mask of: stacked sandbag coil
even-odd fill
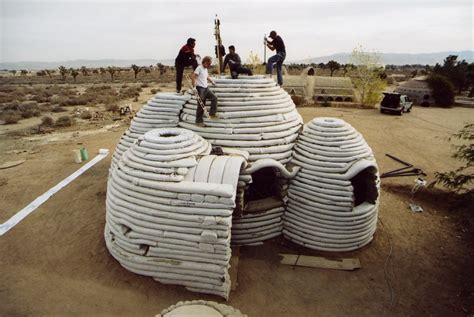
[[[314,249],[329,251],[348,251],[360,248],[370,242],[376,229],[378,209],[379,183],[378,169],[372,151],[363,138],[352,126],[342,120],[333,118],[316,118],[305,125],[295,147],[291,163],[302,168],[290,182],[287,207],[284,217],[284,236],[298,244]],[[359,179],[362,174],[364,179]]]
[[[302,125],[302,120],[290,96],[271,79],[266,79],[261,76],[242,76],[238,79],[215,78],[216,85],[209,88],[218,96],[217,120],[204,117],[204,127],[195,126],[195,115],[198,105],[195,95],[184,105],[179,126],[194,131],[206,139],[214,146],[234,148],[248,153],[249,169],[260,160],[281,164],[274,169],[277,174],[280,169],[285,169],[284,165],[290,160],[294,144]],[[242,244],[256,244],[281,234],[284,205],[282,200],[279,205],[260,205],[260,210],[253,210],[251,214],[245,212],[233,215],[232,243],[237,245]],[[252,178],[251,173],[244,171],[238,191],[238,197],[242,196],[251,184]],[[280,197],[286,196],[287,179],[278,177],[281,189]]]
[[[247,315],[241,313],[239,310],[227,305],[222,304],[215,302],[200,300],[195,300],[189,301],[180,302],[167,308],[162,311],[154,317],[247,317]]]
[[[266,79],[261,76],[243,76],[239,79],[215,78],[216,86],[209,86],[218,98],[217,120],[204,117],[204,127],[195,126],[195,115],[198,105],[194,94],[184,106],[179,126],[194,131],[206,139],[213,145],[235,148],[249,152],[249,162],[253,162],[263,158],[276,160],[284,164],[290,160],[293,146],[302,125],[302,119],[289,95],[271,79]]]
[[[170,93],[158,93],[151,98],[134,117],[131,122],[129,129],[127,129],[117,145],[112,158],[112,167],[119,160],[121,156],[140,136],[149,131],[156,128],[177,127],[179,119],[179,114],[184,104],[190,97],[189,95],[181,95]]]
[[[245,167],[245,160],[242,156],[210,155],[211,147],[208,142],[191,131],[178,128],[152,130],[139,137],[137,141],[126,150],[110,172],[106,202],[106,215],[105,238],[108,250],[126,269],[139,274],[150,276],[162,283],[182,285],[193,291],[217,295],[227,298],[230,290],[230,281],[228,270],[231,253],[230,246],[232,215],[235,205],[236,189],[241,169]]]

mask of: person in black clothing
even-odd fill
[[[225,57],[223,66],[223,70],[225,70],[226,66],[229,65],[229,68],[231,73],[232,79],[237,79],[239,74],[246,74],[250,76],[254,75],[253,74],[251,70],[247,68],[242,66],[241,61],[239,55],[235,53],[235,47],[232,45],[227,48],[229,48],[229,52]]]
[[[265,38],[265,43],[270,50],[276,50],[276,55],[269,58],[266,68],[266,74],[271,76],[273,69],[273,64],[277,63],[276,64],[277,72],[277,81],[280,86],[283,85],[282,72],[282,66],[284,59],[285,61],[286,53],[285,44],[279,35],[277,35],[276,31],[271,31],[269,37],[273,40],[269,43]]]
[[[194,54],[195,40],[194,38],[188,38],[187,44],[183,46],[180,50],[178,55],[175,60],[176,74],[176,89],[177,93],[181,93],[182,83],[184,68],[188,66],[192,66],[194,71],[197,68],[198,64],[196,59],[196,55]]]

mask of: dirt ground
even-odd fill
[[[373,241],[362,249],[354,252],[334,254],[305,250],[278,238],[260,247],[242,247],[238,273],[238,288],[231,293],[228,304],[251,316],[474,316],[474,226],[472,205],[462,205],[443,194],[422,189],[413,199],[425,209],[422,213],[415,213],[407,209],[415,177],[383,178],[381,193],[378,228]],[[153,316],[165,308],[179,301],[201,299],[223,302],[221,298],[191,292],[179,286],[167,286],[123,269],[106,250],[104,238],[106,184],[110,159],[109,155],[49,200],[0,239],[0,316]],[[448,138],[474,117],[474,109],[415,108],[412,113],[401,116],[381,115],[377,110],[318,108],[299,108],[306,122],[317,116],[341,117],[362,133],[374,151],[381,173],[401,166],[384,155],[390,153],[423,169],[428,175],[426,179],[431,183],[435,171],[452,170],[460,164],[450,156],[452,152]],[[96,127],[77,133],[66,132],[30,137],[0,135],[1,163],[26,158],[25,164],[0,171],[0,223],[4,222],[37,197],[79,168],[74,162],[72,150],[84,145],[92,158],[101,147],[112,150],[126,127],[125,122],[118,122],[113,126]],[[351,272],[279,265],[279,253],[295,253],[340,257],[358,257],[363,268]]]

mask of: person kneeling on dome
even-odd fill
[[[252,71],[248,68],[242,66],[240,57],[239,56],[235,51],[235,47],[232,45],[227,48],[229,48],[229,52],[225,57],[223,66],[223,70],[225,70],[226,66],[229,65],[229,68],[231,73],[232,79],[237,79],[239,74],[246,74],[250,76],[254,75],[253,74]]]

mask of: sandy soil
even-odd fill
[[[383,179],[378,229],[372,243],[358,251],[341,254],[329,254],[301,249],[279,238],[260,247],[242,247],[237,290],[231,293],[229,304],[250,316],[409,316],[472,316],[474,309],[474,216],[466,210],[473,207],[456,205],[448,200],[424,190],[414,198],[425,210],[421,213],[413,213],[408,208],[414,177]],[[182,300],[201,299],[223,301],[217,297],[192,293],[179,286],[168,286],[124,270],[107,251],[103,238],[106,186],[110,155],[53,197],[0,239],[0,316],[64,316],[68,315],[123,316],[153,316],[170,305]],[[360,131],[374,151],[382,172],[398,168],[399,164],[384,155],[390,153],[425,170],[431,182],[435,171],[451,170],[459,165],[450,155],[449,136],[461,128],[466,121],[473,119],[473,110],[464,108],[443,109],[437,108],[417,108],[401,117],[382,115],[376,110],[325,108],[300,108],[306,122],[316,116],[341,117]],[[0,171],[0,224],[5,221],[30,202],[80,167],[73,160],[72,150],[84,145],[92,156],[101,148],[113,149],[127,125],[72,134],[59,138],[54,134],[36,138],[0,136],[1,162],[26,159],[22,165]],[[279,265],[278,253],[298,253],[307,254],[352,257],[360,258],[362,268],[352,272]]]

